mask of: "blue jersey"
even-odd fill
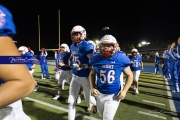
[[[78,64],[78,65],[89,64],[88,61],[89,63],[89,58],[86,56],[89,54],[93,54],[94,49],[94,45],[93,44],[88,42],[84,40],[82,41],[77,45],[76,45],[73,43],[70,47],[72,57],[73,55],[72,64],[74,63]],[[73,66],[72,68],[72,73],[78,76],[83,77],[88,77],[90,72],[90,68],[86,68],[79,70],[79,71],[74,68]]]
[[[46,51],[44,52],[42,51],[40,55],[40,59],[39,57],[40,61],[40,65],[44,65],[47,64],[47,60],[46,55],[47,57],[47,52]]]
[[[22,55],[25,57],[29,57],[34,55],[33,54],[29,52],[26,53]],[[26,65],[28,68],[29,70],[32,65],[33,67],[33,63],[28,63]]]
[[[70,52],[66,52],[64,53],[60,52],[57,56],[56,61],[57,66],[59,62],[61,62],[65,64],[68,64],[68,59],[70,58],[71,54]],[[71,70],[71,67],[63,66],[61,66],[60,69],[65,70]]]
[[[104,94],[114,94],[118,93],[121,89],[121,84],[120,77],[121,73],[124,69],[130,65],[130,59],[122,52],[117,51],[113,56],[108,59],[105,58],[100,54],[95,55],[90,58],[89,62],[93,67],[95,70],[97,74],[97,87],[98,91]]]
[[[180,56],[180,44],[177,44],[177,54],[179,58]]]
[[[142,57],[139,55],[138,55],[135,57],[134,57],[130,55],[129,57],[131,65],[130,63],[130,67],[131,71],[134,71],[141,70],[141,64],[140,64],[142,61]]]
[[[0,36],[8,36],[13,37],[16,33],[16,29],[14,24],[12,15],[8,9],[1,5],[0,6]]]
[[[155,64],[159,64],[160,62],[160,57],[161,56],[157,55],[155,57]]]

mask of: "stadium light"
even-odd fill
[[[141,43],[142,45],[146,45],[148,43],[146,41],[142,41]]]
[[[98,46],[100,42],[99,40],[95,40],[96,47],[97,46]]]

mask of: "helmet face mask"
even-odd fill
[[[71,34],[71,38],[74,43],[78,43],[85,39],[86,37],[86,31],[82,26],[78,25],[76,27],[75,25],[71,31],[70,36]]]
[[[101,38],[100,43],[100,53],[105,57],[111,57],[117,50],[118,52],[118,46],[119,46],[115,38],[111,35],[105,35],[105,36]]]

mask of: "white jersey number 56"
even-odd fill
[[[109,70],[111,71],[106,72],[106,70],[100,70],[100,79],[102,83],[105,83],[107,80],[108,83],[112,83],[115,79],[114,74],[115,76],[115,74],[114,70]]]

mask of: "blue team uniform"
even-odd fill
[[[28,52],[22,55],[22,56],[26,57],[30,57],[34,55],[30,52]],[[27,63],[26,66],[28,67],[29,71],[33,70],[29,67],[33,66],[33,63]]]
[[[178,61],[178,77],[179,87],[180,85],[180,44],[177,44],[177,49]]]
[[[159,67],[160,61],[160,57],[161,56],[157,55],[155,57],[155,74],[159,73]]]
[[[65,64],[68,64],[68,59],[70,58],[71,54],[70,52],[66,52],[64,53],[60,52],[57,56],[56,60],[56,64],[57,66],[59,62],[61,62]],[[71,67],[67,66],[62,66],[58,69],[67,70],[71,70]]]
[[[12,18],[13,18],[9,10],[3,6],[1,4],[0,7],[0,36],[8,36],[13,37],[16,33],[16,29]]]
[[[50,75],[48,70],[47,57],[46,59],[47,53],[46,51],[46,56],[43,56],[44,52],[43,54],[43,50],[40,55],[40,62],[41,68],[42,78],[44,78],[44,71],[46,73],[46,77],[49,78],[50,78]]]
[[[94,48],[93,44],[88,42],[85,40],[81,41],[78,45],[73,44],[75,43],[71,44],[70,48],[72,56],[73,56],[72,63],[73,64],[75,63],[79,65],[88,64],[89,60],[90,59],[86,56],[89,54],[93,53],[94,49]],[[72,68],[72,73],[80,77],[85,77],[89,76],[90,70],[90,68],[85,68],[78,71],[79,70],[76,70],[73,66]]]
[[[170,70],[171,78],[171,79],[176,90],[178,89],[179,90],[178,74],[178,56],[175,52],[174,54],[174,49],[172,48],[170,48],[169,55],[170,53],[171,61],[170,66],[171,72]]]
[[[1,5],[0,6],[0,36],[8,36],[13,37],[16,33],[16,29],[13,21],[13,17],[9,10],[5,7]],[[0,79],[0,86],[3,82],[2,79],[1,81]]]
[[[120,91],[121,87],[120,78],[121,73],[126,67],[130,66],[130,59],[122,52],[117,51],[113,56],[108,59],[104,58],[101,54],[97,54],[97,55],[91,57],[89,61],[89,62],[94,68],[97,74],[97,87],[98,91],[104,94],[116,94]]]
[[[131,71],[134,71],[141,70],[141,65],[140,64],[142,61],[142,57],[139,55],[138,55],[135,57],[134,57],[130,55],[129,58],[131,63],[130,66]]]
[[[163,54],[164,58],[164,75],[166,79],[170,79],[170,56],[168,52],[169,51],[165,51]]]

